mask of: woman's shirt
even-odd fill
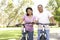
[[[35,19],[35,17],[33,15],[30,19],[26,14],[23,18],[25,23],[33,22]],[[33,31],[33,25],[31,24],[26,24],[25,27],[26,31]]]

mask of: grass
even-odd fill
[[[14,39],[18,40],[21,36],[22,38],[22,31],[17,29],[18,30],[0,30],[0,40],[5,40]],[[37,31],[34,31],[34,36],[36,36]]]
[[[7,39],[5,40],[16,38],[16,39],[20,37],[21,35],[22,37],[21,33],[23,33],[19,30],[4,30],[0,31],[0,40],[4,40]]]

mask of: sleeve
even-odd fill
[[[34,16],[34,20],[37,20],[37,18],[38,17]]]
[[[34,20],[38,21],[39,18],[36,16],[34,16]]]
[[[53,14],[49,12],[48,11],[48,16],[49,18],[54,16],[53,15]]]

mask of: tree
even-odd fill
[[[60,28],[60,0],[56,0],[56,2],[58,6],[55,10],[55,18],[57,22],[58,20],[58,25]]]
[[[47,6],[45,7],[49,9],[49,10],[53,10],[53,12],[52,12],[54,15],[55,20],[58,22],[58,26],[60,27],[60,0],[50,0]]]
[[[24,7],[32,6],[33,4],[32,0],[22,0],[22,1],[18,0],[19,5],[16,6],[14,6],[14,4],[13,4],[13,0],[7,0],[8,1],[7,4],[5,4],[6,0],[2,0],[2,2],[1,3],[3,2],[3,5],[1,4],[1,8],[4,4],[7,6],[4,8],[4,10],[0,12],[5,12],[1,14],[4,14],[4,17],[2,17],[3,18],[3,24],[5,24],[7,27],[8,25],[12,25],[13,24],[13,25],[19,22],[23,14],[24,15]],[[6,15],[8,15],[6,16]],[[5,18],[6,17],[6,18]]]

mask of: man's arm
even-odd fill
[[[56,21],[55,21],[53,16],[49,18],[51,23],[56,23]]]
[[[55,18],[54,20],[54,15],[52,13],[48,11],[48,17],[50,21],[50,23],[56,23]]]

